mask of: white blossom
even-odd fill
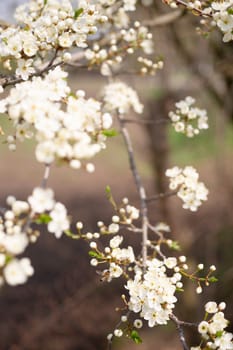
[[[67,211],[65,207],[62,203],[57,202],[54,207],[52,211],[50,212],[50,216],[52,220],[48,223],[48,231],[54,234],[56,238],[60,238],[63,232],[63,231],[68,230],[70,226],[69,221],[67,215]]]
[[[205,307],[205,311],[211,315],[211,319],[205,318],[205,320],[200,322],[198,326],[198,331],[202,337],[202,347],[191,347],[192,350],[200,349],[200,350],[205,348],[205,342],[207,347],[208,348],[220,350],[229,350],[233,349],[233,344],[232,337],[233,339],[233,334],[226,331],[225,329],[228,325],[228,321],[226,320],[223,312],[218,310],[220,309],[215,302],[209,301],[211,302],[206,303]],[[219,307],[222,304],[220,303]]]
[[[123,271],[121,267],[115,263],[110,263],[109,271],[110,277],[111,278],[118,278],[122,275]]]
[[[3,274],[6,281],[9,285],[14,286],[18,285],[23,284],[27,281],[28,277],[32,275],[34,273],[34,269],[32,267],[29,259],[28,258],[25,258],[21,259],[14,259],[9,262],[4,269]]]
[[[48,211],[52,209],[54,205],[54,194],[52,190],[53,189],[46,188],[48,189],[44,189],[38,187],[34,189],[32,194],[33,195],[29,196],[28,201],[33,211],[37,213],[43,213],[44,211]]]
[[[170,182],[169,187],[172,190],[177,190],[178,197],[182,199],[183,203],[183,209],[189,209],[192,211],[196,211],[198,207],[202,204],[203,201],[207,200],[208,190],[202,182],[199,182],[199,175],[196,170],[192,166],[187,166],[183,169],[176,167],[167,170],[165,174],[169,178]]]
[[[120,82],[115,82],[111,83],[106,86],[105,87],[103,92],[105,105],[104,105],[106,110],[110,112],[110,113],[116,111],[121,114],[128,113],[131,107],[135,112],[140,114],[143,110],[143,106],[139,101],[137,94],[132,88],[128,86],[124,83],[119,81]]]
[[[218,310],[217,303],[215,302],[209,301],[211,302],[206,303],[205,308],[206,312],[212,314],[213,312],[213,314],[217,312]]]
[[[223,36],[223,40],[224,42],[228,42],[233,40],[233,16],[232,12],[233,6],[233,1],[231,0],[223,0],[225,1],[217,2],[215,1],[211,3],[211,7],[210,8],[212,11],[212,13],[215,25],[221,30],[224,35]]]
[[[141,273],[136,273],[134,280],[128,280],[126,287],[129,291],[130,298],[129,303],[129,309],[136,313],[140,313],[141,317],[148,321],[149,327],[153,327],[157,324],[165,324],[169,321],[169,316],[172,310],[177,299],[174,295],[176,288],[176,282],[166,275],[166,268],[163,262],[155,258],[152,260],[147,262],[147,270],[143,278]]]
[[[3,240],[3,245],[4,245],[6,250],[10,253],[16,255],[23,253],[26,248],[27,247],[29,242],[28,239],[27,235],[24,233],[18,233],[16,234],[10,235],[6,235],[4,241]]]
[[[116,236],[110,240],[110,244],[109,244],[112,249],[118,248],[121,243],[122,243],[123,239],[123,237],[118,235]]]
[[[192,137],[198,134],[200,130],[204,129],[204,130],[208,128],[208,119],[206,110],[202,110],[196,107],[191,106],[195,103],[195,99],[191,97],[186,97],[185,100],[180,101],[175,104],[176,108],[177,108],[175,112],[169,112],[169,116],[176,131],[184,134],[189,137]]]
[[[68,87],[66,79],[67,75],[60,67],[56,67],[47,74],[45,78],[35,77],[30,81],[24,82],[16,85],[10,92],[9,96],[5,99],[3,104],[7,110],[9,117],[15,128],[15,136],[9,135],[7,139],[10,148],[14,145],[17,140],[22,141],[27,138],[35,137],[37,143],[35,152],[37,160],[48,165],[56,160],[61,160],[76,169],[81,168],[81,162],[93,157],[105,147],[106,136],[104,136],[104,131],[112,126],[112,115],[103,111],[103,105],[98,101],[92,98],[86,99],[84,92],[77,91],[76,96],[70,94],[70,88]],[[94,165],[88,162],[85,169],[90,172],[94,172]]]
[[[74,9],[69,0],[64,1],[56,0],[46,2],[42,1],[30,0],[29,2],[20,6],[16,9],[15,16],[17,23],[15,27],[8,27],[1,30],[0,37],[0,51],[1,57],[5,57],[16,58],[16,75],[26,81],[31,74],[35,73],[36,60],[41,51],[45,57],[52,49],[58,49],[58,53],[62,58],[63,50],[75,46],[82,48],[87,46],[87,38],[89,34],[95,33],[97,29],[96,25],[107,21],[107,17],[103,18],[96,10],[95,6],[87,1],[80,1],[78,9]]]

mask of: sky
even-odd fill
[[[25,2],[25,0],[0,0],[0,19],[3,20],[8,21],[13,20],[13,14],[14,10],[17,6],[18,5]]]

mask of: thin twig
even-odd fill
[[[142,183],[142,181],[137,168],[135,160],[134,153],[130,136],[126,127],[125,128],[124,118],[120,115],[118,115],[118,118],[121,130],[128,154],[130,166],[130,168],[132,172],[135,184],[139,195],[140,201],[140,209],[142,220],[142,254],[143,266],[144,270],[146,269],[147,253],[148,230],[148,214],[145,189]]]
[[[160,199],[172,196],[177,194],[177,191],[170,191],[172,192],[160,193],[158,194],[148,198],[146,198],[146,201],[149,202],[155,201]]]
[[[46,164],[45,166],[45,170],[41,185],[42,188],[46,188],[48,179],[50,174],[50,170],[51,164]]]
[[[170,122],[170,119],[166,118],[156,120],[150,119],[143,119],[129,118],[125,118],[124,121],[126,123],[144,124],[161,124]]]
[[[184,337],[184,332],[182,327],[184,324],[184,322],[182,322],[173,314],[171,314],[170,317],[171,320],[175,323],[177,331],[178,331],[180,341],[182,345],[183,349],[184,350],[189,350],[189,348],[186,342],[185,335]]]
[[[194,11],[200,15],[205,17],[209,17],[212,18],[212,15],[210,14],[208,14],[204,12],[200,9],[193,7],[195,8],[191,8],[190,5],[185,2],[186,1],[180,0],[175,0],[177,5],[181,5],[188,9],[189,10],[190,10]]]
[[[121,319],[117,324],[113,330],[113,333],[111,338],[109,340],[108,338],[107,350],[111,350],[112,348],[112,344],[114,336],[114,331],[120,327],[123,322]],[[131,312],[131,311],[128,311],[126,314],[127,320],[129,316]]]
[[[197,323],[193,323],[180,320],[173,314],[171,314],[170,317],[171,319],[174,318],[176,319],[176,323],[177,323],[181,326],[188,327],[192,327],[197,328],[198,326],[198,324]]]
[[[73,63],[75,66],[75,62],[82,60],[84,57],[84,52],[77,52],[73,54],[72,53],[72,58],[70,62],[66,63],[62,61],[60,62],[54,63],[57,57],[58,51],[59,50],[56,50],[51,60],[48,61],[44,63],[40,70],[34,73],[29,76],[28,80],[32,79],[33,77],[40,76],[52,69],[57,67],[57,66],[70,65]],[[14,74],[14,76],[1,76],[0,79],[0,83],[3,88],[7,87],[8,86],[14,85],[25,81],[21,78],[17,78]]]
[[[2,84],[0,80],[0,83],[3,88],[17,84],[26,81],[21,78],[16,78],[15,76],[11,76],[7,78],[7,77],[4,78]],[[28,80],[33,79],[31,78],[41,76],[45,73],[52,69],[57,67],[57,66],[65,64],[62,62],[58,62],[60,63],[51,64],[53,65],[48,64],[45,68],[41,69],[41,70],[34,73],[29,76]]]
[[[0,213],[4,215],[5,211],[6,213],[6,208],[0,207]]]

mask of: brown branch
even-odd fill
[[[136,165],[131,139],[127,129],[125,126],[124,119],[121,115],[118,115],[118,119],[120,126],[121,131],[127,150],[129,160],[130,168],[132,172],[135,184],[139,195],[140,201],[140,209],[142,220],[142,254],[143,266],[144,270],[146,269],[147,253],[148,230],[148,213],[145,188],[144,187]]]
[[[125,118],[124,121],[126,123],[144,124],[161,124],[165,123],[170,122],[170,119],[166,118],[156,120],[150,119],[143,119],[129,118]]]
[[[5,211],[6,213],[6,208],[0,207],[0,213],[4,215]]]
[[[24,80],[21,78],[16,78],[16,76],[10,77],[0,78],[0,84],[1,84],[3,88],[14,85],[18,83],[24,82],[26,80]],[[34,77],[40,76],[47,72],[51,69],[55,68],[60,65],[61,65],[65,64],[63,62],[59,62],[51,65],[49,64],[44,68],[43,69],[32,74],[29,77],[26,81],[31,80]],[[2,82],[1,83],[1,79],[4,81]]]
[[[182,345],[183,349],[184,350],[189,350],[189,348],[186,342],[185,335],[184,337],[184,332],[182,327],[184,324],[184,322],[180,321],[173,313],[172,315],[171,313],[170,318],[174,323],[178,332],[180,341]]]
[[[190,5],[188,5],[185,1],[181,0],[175,0],[177,5],[181,5],[185,7],[187,9],[195,12],[199,14],[200,16],[212,18],[212,15],[211,14],[207,14],[205,13],[200,9],[193,7],[195,8],[191,8]]]
[[[50,170],[51,164],[45,164],[45,169],[44,174],[41,185],[42,188],[46,188],[48,179],[50,174]]]
[[[160,199],[172,196],[177,194],[177,191],[170,191],[172,192],[160,193],[158,194],[148,198],[146,198],[146,201],[149,202],[155,201]]]
[[[202,65],[197,63],[194,56],[193,55],[188,49],[184,43],[178,32],[176,27],[172,26],[171,30],[171,34],[173,37],[174,41],[178,48],[180,52],[182,57],[187,64],[188,65],[192,67],[193,73],[195,73],[204,86],[217,102],[220,106],[224,105],[225,101],[225,95],[219,90],[217,88],[213,83],[205,68],[206,67],[202,68]]]

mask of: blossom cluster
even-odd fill
[[[16,59],[16,75],[27,81],[28,76],[36,72],[36,70],[42,63],[41,57],[43,58],[53,50],[61,55],[65,50],[74,46],[81,48],[87,47],[87,36],[97,31],[96,25],[100,22],[104,22],[108,19],[104,16],[99,15],[94,6],[87,1],[83,0],[79,2],[79,8],[75,10],[69,0],[50,0],[46,1],[42,0],[31,0],[30,2],[22,5],[17,8],[15,16],[18,23],[17,27],[11,26],[0,31],[0,53],[1,59],[4,63],[5,68],[12,69],[11,59]]]
[[[118,1],[119,0],[101,0],[99,1],[95,0],[91,1],[93,2],[96,7],[97,11],[108,18],[112,25],[118,29],[128,27],[130,20],[128,13],[136,10],[136,0],[123,0],[121,6],[119,6]]]
[[[189,96],[184,100],[180,101],[175,104],[176,108],[177,108],[175,112],[171,111],[169,112],[169,116],[176,131],[184,134],[189,137],[192,137],[199,134],[200,130],[204,130],[208,128],[208,119],[206,110],[203,110],[193,106],[195,99]]]
[[[136,50],[141,50],[145,54],[150,56],[153,52],[153,46],[152,33],[149,32],[148,28],[142,25],[137,21],[135,21],[132,27],[127,27],[120,30],[116,32],[112,32],[109,40],[104,47],[103,47],[96,43],[88,47],[85,51],[85,57],[88,61],[88,65],[91,67],[95,65],[101,65],[100,73],[105,76],[110,76],[113,72],[118,70],[122,63],[124,58],[128,55],[132,55]],[[149,59],[150,72],[162,68],[161,63],[155,63]]]
[[[166,170],[166,176],[169,177],[170,182],[169,187],[172,190],[176,190],[178,196],[183,202],[183,209],[189,209],[192,211],[196,211],[198,207],[202,204],[202,202],[207,200],[208,190],[204,184],[199,181],[199,175],[196,170],[190,166],[186,166],[183,170],[177,166]]]
[[[140,213],[138,209],[132,205],[129,204],[129,200],[125,197],[122,202],[122,205],[119,207],[117,207],[115,202],[113,203],[116,211],[117,211],[117,215],[113,215],[112,217],[112,221],[109,225],[105,225],[104,222],[100,221],[98,222],[98,226],[100,229],[100,234],[114,234],[118,233],[121,227],[122,226],[133,227],[133,222],[138,219],[139,219]]]
[[[1,216],[0,214],[0,285],[4,284],[4,282],[12,286],[25,283],[27,281],[28,277],[32,275],[34,271],[29,259],[25,257],[20,259],[17,256],[23,253],[28,245],[30,238],[34,241],[35,236],[29,235],[25,226],[24,221],[18,219],[19,215],[29,211],[29,206],[27,202],[16,201],[13,197],[9,197],[8,202],[11,203],[11,210],[5,210]]]
[[[141,317],[148,321],[149,327],[153,327],[158,324],[167,324],[168,321],[177,300],[175,296],[176,288],[180,283],[181,278],[181,274],[177,272],[170,277],[167,274],[167,269],[169,268],[173,269],[176,264],[176,258],[168,258],[162,261],[155,258],[152,260],[147,262],[147,269],[143,276],[142,270],[138,268],[136,271],[134,279],[127,280],[126,288],[129,292],[130,298],[128,304],[129,310],[140,314]]]
[[[27,201],[21,201],[12,196],[7,197],[7,203],[11,208],[7,210],[3,210],[3,212],[0,216],[0,286],[5,282],[10,285],[13,286],[25,283],[30,276],[33,275],[34,271],[29,258],[24,257],[22,258],[17,257],[23,253],[30,243],[34,243],[37,240],[39,233],[36,229],[31,229],[31,223],[46,223],[49,232],[53,233],[58,239],[62,235],[63,231],[69,229],[69,222],[66,209],[63,204],[54,200],[54,192],[50,189],[44,189],[39,187],[34,189],[32,195],[29,196]]]
[[[123,0],[122,4],[122,8],[126,11],[135,11],[136,9],[136,0]],[[100,5],[106,8],[110,7],[117,4],[117,0],[101,0],[99,1],[98,1]]]
[[[110,265],[107,269],[103,270],[101,274],[103,280],[110,282],[114,278],[119,278],[124,272],[124,268],[131,264],[135,262],[135,257],[133,249],[130,245],[126,248],[121,248],[120,246],[123,241],[123,236],[116,235],[115,237],[110,240],[109,245],[105,247],[104,252],[99,252],[96,242],[91,242],[90,245],[91,249],[95,249],[89,254],[93,257],[90,262],[91,266],[96,266],[100,263],[106,262]]]
[[[211,3],[211,10],[213,17],[213,21],[212,23],[216,25],[223,33],[224,34],[223,39],[224,42],[228,42],[233,40],[233,1],[231,0],[226,0],[219,2],[215,1]]]
[[[157,71],[157,70],[161,70],[163,67],[163,61],[159,60],[158,62],[154,62],[150,59],[139,56],[137,59],[138,63],[143,66],[140,69],[140,73],[143,75],[147,74],[151,75],[155,75]]]
[[[233,349],[233,334],[229,332],[226,332],[225,328],[227,327],[229,322],[225,318],[223,311],[225,308],[225,303],[223,302],[218,305],[216,302],[210,301],[205,306],[205,310],[208,316],[210,316],[208,320],[207,316],[204,321],[200,322],[198,326],[198,331],[202,338],[202,342],[200,346],[195,347],[191,347],[191,350],[200,350],[208,348],[208,349],[225,350],[229,350]]]
[[[63,71],[59,66],[47,74],[45,78],[35,77],[30,81],[24,82],[16,85],[10,92],[9,96],[0,101],[0,112],[7,113],[15,128],[15,134],[8,136],[7,140],[9,144],[10,149],[15,149],[15,141],[18,140],[22,141],[26,138],[30,138],[34,135],[37,142],[36,151],[36,157],[39,162],[49,164],[56,160],[67,162],[72,168],[79,168],[81,165],[81,160],[89,159],[105,147],[106,137],[103,132],[112,125],[112,118],[110,114],[101,112],[102,104],[93,98],[86,99],[84,91],[77,91],[75,95],[71,94],[66,81],[67,73]],[[87,170],[92,170],[92,167],[87,166]]]
[[[202,23],[207,25],[208,21],[212,26],[216,26],[220,29],[223,34],[223,42],[228,42],[233,40],[233,0],[208,1],[193,0],[185,2],[183,0],[182,2],[171,0],[162,0],[172,8],[177,8],[179,4],[186,7],[186,8],[203,17]]]
[[[60,238],[64,230],[68,230],[70,226],[66,208],[63,204],[54,200],[54,193],[52,189],[48,188],[44,189],[45,188],[36,187],[33,191],[32,195],[28,197],[28,202],[30,205],[33,214],[37,214],[48,213],[47,222],[48,220],[48,231],[54,234],[56,238]]]
[[[124,114],[128,113],[131,107],[136,113],[141,114],[143,110],[143,106],[140,102],[137,93],[130,87],[126,84],[120,81],[116,81],[105,86],[103,92],[104,108],[111,113],[116,112],[120,114]]]

